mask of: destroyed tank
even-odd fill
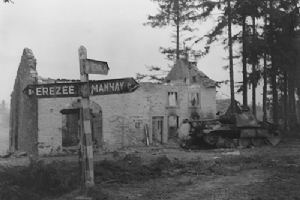
[[[248,108],[240,106],[241,105],[237,102],[234,103],[235,109],[231,106],[227,109],[226,113],[215,120],[190,120],[191,128],[191,140],[190,144],[204,145],[216,148],[233,148],[239,146],[244,147],[257,146],[261,146],[266,144],[277,145],[280,141],[281,136],[281,132],[278,127],[271,123],[258,121]]]

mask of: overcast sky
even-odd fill
[[[88,58],[107,61],[110,67],[109,76],[94,75],[92,79],[101,79],[127,77],[134,77],[137,72],[146,73],[146,65],[167,66],[168,62],[159,52],[159,46],[172,46],[170,28],[156,29],[143,25],[147,18],[147,14],[153,14],[157,12],[157,5],[149,0],[43,0],[14,0],[14,4],[0,4],[0,64],[1,68],[0,91],[0,99],[9,100],[17,70],[23,50],[26,46],[32,50],[37,60],[37,71],[42,77],[79,79],[78,49],[81,44],[87,48]],[[208,56],[198,62],[198,67],[211,78],[218,81],[228,79],[229,73],[221,68],[228,63],[224,59],[227,55],[222,46],[216,46]],[[207,24],[199,27],[204,32],[208,30]],[[222,88],[222,94],[229,94],[227,89]]]

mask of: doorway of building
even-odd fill
[[[79,121],[80,117],[79,116],[80,114],[79,109],[68,109],[63,113],[63,117],[62,136],[62,146],[64,147],[68,147],[75,146],[79,144],[79,129],[80,131]]]
[[[163,143],[163,117],[161,116],[156,116],[152,117],[152,130],[153,142],[156,143]]]
[[[178,135],[177,131],[179,126],[179,117],[176,115],[169,115],[168,118],[168,139],[176,138]]]
[[[61,110],[62,116],[62,147],[70,147],[79,145],[81,128],[80,117],[81,113],[80,112],[80,100],[74,102],[65,109]],[[92,137],[93,145],[96,147],[102,147],[103,143],[103,130],[102,121],[103,123],[102,116],[102,110],[100,106],[94,102],[90,102],[90,107],[91,121]]]

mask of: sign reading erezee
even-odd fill
[[[78,96],[79,92],[79,83],[57,83],[53,84],[49,84],[33,85],[28,85],[24,90],[25,93],[30,96],[34,96],[42,98],[55,97],[74,97]]]
[[[85,83],[79,82],[72,82],[70,83],[59,83],[47,84],[29,85],[24,89],[24,93],[25,93],[29,96],[35,96],[39,98],[48,98],[71,97],[75,97],[80,96],[80,86]],[[115,79],[96,81],[89,81],[90,95],[100,95],[117,94],[133,92],[135,90],[139,87],[138,83],[132,78],[125,78],[121,79]]]

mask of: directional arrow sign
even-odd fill
[[[124,78],[122,79],[113,79],[109,80],[93,81],[89,82],[90,88],[90,94],[93,95],[99,95],[116,94],[133,92],[135,90],[139,87],[139,84],[132,78]]]
[[[95,60],[89,59],[85,59],[84,62],[84,69],[86,74],[100,74],[107,75],[109,70],[109,68],[107,62]]]
[[[35,96],[39,98],[49,98],[72,97],[76,97],[80,96],[81,92],[80,87],[85,83],[81,82],[72,82],[70,83],[55,83],[47,84],[29,85],[25,88],[23,92],[29,96]],[[101,95],[116,94],[127,93],[135,91],[140,85],[132,78],[123,78],[121,79],[115,79],[95,81],[89,81],[90,95]]]
[[[23,92],[29,96],[35,96],[39,98],[49,98],[54,97],[52,98],[59,97],[75,97],[79,96],[80,82],[75,82],[73,83],[57,83],[45,84],[33,85],[29,85],[25,88]]]

